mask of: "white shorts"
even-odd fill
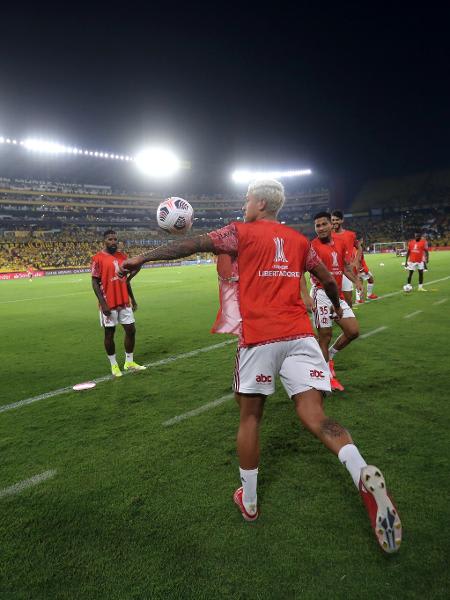
[[[424,269],[424,262],[410,262],[408,261],[407,265],[407,269],[411,271],[422,270]]]
[[[131,324],[135,322],[134,314],[131,307],[127,307],[117,310],[111,310],[111,315],[107,316],[100,310],[100,323],[102,327],[114,327],[118,324],[126,325]]]
[[[310,294],[313,299],[313,306],[314,320],[316,328],[332,328],[334,321],[331,317],[332,313],[332,304],[330,300],[323,289],[312,286]],[[348,318],[355,317],[354,313],[345,300],[341,299],[340,301],[340,305],[343,310],[343,318]]]
[[[275,379],[278,374],[289,397],[313,389],[330,392],[330,378],[329,369],[316,339],[311,336],[294,340],[273,342],[266,344],[237,349],[233,389],[237,393],[271,395],[275,390]]]
[[[359,278],[364,281],[365,281],[371,278],[372,276],[371,272],[370,271],[368,272],[360,272],[359,274]]]
[[[342,281],[342,291],[353,291],[353,282],[344,275],[343,274]]]

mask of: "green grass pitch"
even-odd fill
[[[376,294],[394,294],[356,308],[362,334],[386,328],[355,343],[336,358],[336,369],[347,390],[326,399],[326,411],[349,429],[367,461],[380,467],[397,502],[404,526],[404,540],[399,553],[388,557],[379,550],[357,491],[341,463],[302,428],[282,387],[268,400],[262,428],[259,491],[261,518],[255,523],[245,523],[232,503],[232,492],[239,485],[235,442],[238,414],[233,399],[169,427],[163,422],[230,394],[235,343],[149,368],[146,372],[100,382],[94,390],[60,394],[0,413],[0,600],[81,599],[275,599],[448,598],[448,560],[450,552],[449,519],[450,259],[449,253],[434,252],[425,281],[429,293],[401,293],[406,278],[401,259],[387,254],[367,257],[376,279]],[[109,374],[109,365],[103,349],[96,303],[88,274],[0,283],[1,359],[0,410],[10,404]],[[136,361],[147,364],[222,342],[230,338],[209,334],[217,309],[217,284],[213,265],[144,270],[133,282],[138,303]],[[57,470],[53,478],[13,495],[1,495],[1,490],[48,470]],[[116,333],[117,354],[123,361],[123,331]]]

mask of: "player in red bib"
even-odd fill
[[[331,215],[333,230],[333,236],[344,241],[348,253],[347,260],[353,266],[356,268],[356,272],[358,272],[360,267],[360,261],[362,249],[355,232],[343,228],[344,218],[342,211],[338,210],[334,210]],[[353,282],[344,275],[342,283],[342,290],[344,297],[350,308],[352,307],[353,299]],[[356,255],[353,254],[353,249],[356,249]]]
[[[401,526],[396,510],[387,494],[383,477],[377,468],[366,464],[348,433],[340,424],[326,416],[323,409],[323,393],[330,390],[329,371],[319,346],[314,337],[305,306],[300,297],[300,278],[307,269],[322,285],[332,304],[338,320],[343,314],[336,282],[303,235],[279,223],[276,217],[284,202],[284,188],[278,181],[260,180],[250,184],[244,208],[245,223],[236,222],[211,233],[174,242],[125,261],[122,266],[122,273],[132,272],[146,262],[181,258],[200,252],[230,255],[232,261],[220,269],[222,280],[231,284],[237,289],[225,287],[221,303],[221,310],[215,325],[217,331],[235,330],[238,322],[239,346],[237,352],[234,384],[235,396],[241,413],[237,441],[242,486],[235,491],[233,498],[246,521],[254,521],[258,518],[257,495],[257,481],[259,461],[259,427],[266,398],[273,393],[277,375],[294,403],[300,421],[346,466],[366,505],[377,540],[386,553],[397,551],[401,538]],[[233,310],[226,310],[227,302],[231,297]]]
[[[412,277],[415,270],[418,270],[419,274],[419,280],[418,291],[424,292],[428,291],[423,288],[424,267],[429,261],[429,255],[427,241],[421,237],[420,232],[416,232],[414,238],[408,242],[408,248],[405,261],[406,269],[409,271],[407,283],[411,284]]]
[[[131,287],[130,280],[134,274],[124,278],[119,278],[119,268],[127,256],[118,250],[118,243],[116,231],[109,230],[104,233],[104,249],[96,254],[92,260],[91,272],[92,278],[92,286],[99,303],[100,313],[100,322],[105,331],[104,344],[111,366],[112,375],[119,378],[122,374],[116,358],[114,337],[116,324],[120,323],[125,331],[125,338],[124,342],[126,355],[125,359],[124,370],[142,370],[146,368],[134,362],[135,331],[135,322],[133,310],[137,311],[137,305]]]
[[[361,250],[360,268],[358,273],[358,277],[363,281],[367,281],[367,299],[373,300],[379,298],[374,292],[374,287],[375,281],[373,275],[370,271],[368,266],[365,260],[363,250]],[[364,294],[359,292],[357,288],[355,291],[356,299],[358,303],[364,303]],[[362,249],[364,246],[363,241],[361,238],[359,241]],[[356,257],[356,249],[354,249],[354,257]]]
[[[362,285],[347,261],[347,247],[341,238],[332,236],[331,214],[327,212],[319,212],[314,217],[314,224],[317,237],[313,240],[311,245],[328,270],[333,276],[336,281],[340,294],[340,303],[343,313],[342,318],[335,320],[343,332],[329,348],[332,337],[332,327],[334,319],[333,307],[323,288],[322,284],[315,276],[311,274],[311,292],[308,296],[304,277],[302,281],[302,296],[305,302],[313,311],[315,323],[319,338],[319,344],[330,369],[332,389],[341,391],[345,390],[337,378],[334,369],[334,356],[359,336],[359,327],[354,313],[342,296],[342,280],[344,275],[355,284],[357,289],[361,290]]]

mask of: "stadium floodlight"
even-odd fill
[[[300,169],[302,170],[272,171],[259,171],[241,170],[237,170],[232,173],[232,179],[237,183],[246,183],[258,179],[278,179],[295,177],[311,175],[312,173],[311,169]]]
[[[176,173],[180,167],[180,161],[172,151],[166,149],[154,147],[146,149],[139,153],[135,158],[136,165],[145,174],[152,177],[167,177]],[[128,161],[132,159],[128,156],[124,156],[125,160]]]
[[[64,146],[56,142],[48,141],[35,138],[28,138],[24,140],[23,145],[27,150],[34,151],[42,153],[55,154],[59,154],[67,152],[67,148]]]

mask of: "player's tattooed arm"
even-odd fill
[[[138,256],[125,260],[121,266],[121,271],[122,275],[126,272],[134,271],[142,266],[144,263],[154,261],[168,261],[186,257],[199,252],[215,252],[214,243],[208,235],[201,235],[190,238],[188,238],[155,248]]]
[[[336,282],[334,278],[321,261],[310,271],[322,284],[325,292],[332,303],[337,319],[341,318],[343,313],[342,309],[340,305],[339,290]]]
[[[349,280],[353,282],[359,291],[362,291],[363,287],[361,280],[358,275],[355,275],[354,271],[349,263],[345,262],[344,265],[344,274]]]

